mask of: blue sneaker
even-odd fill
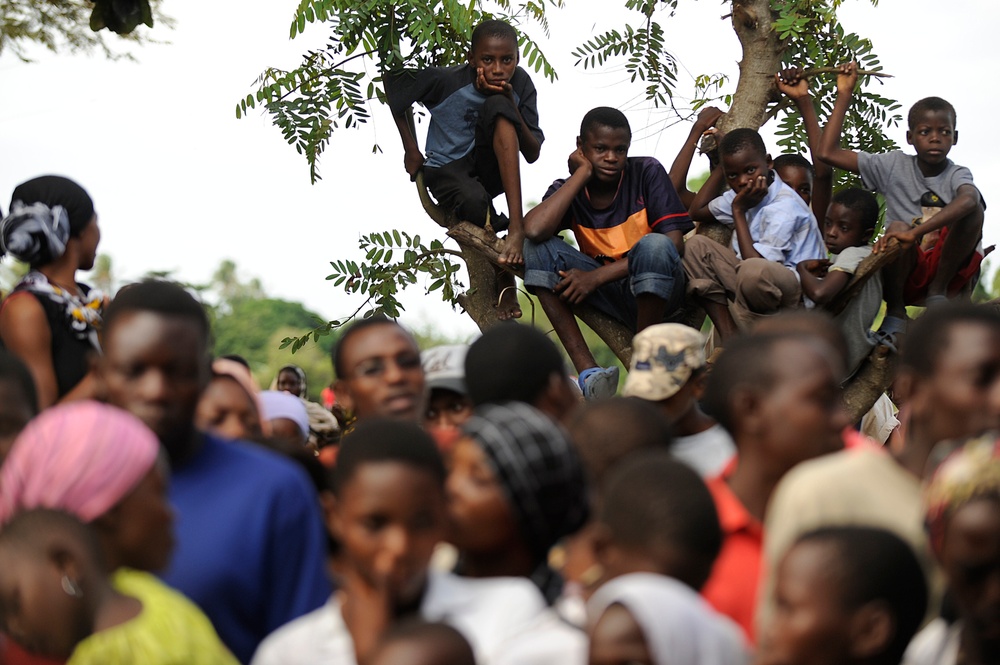
[[[580,374],[578,382],[585,399],[590,400],[609,398],[614,396],[617,392],[619,380],[619,369],[616,365],[608,368],[595,367],[586,369]]]

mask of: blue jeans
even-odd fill
[[[641,238],[628,253],[628,277],[602,286],[587,298],[586,303],[618,320],[630,329],[635,330],[637,315],[636,295],[652,294],[666,301],[668,314],[682,305],[685,291],[685,278],[680,257],[672,240],[664,234],[650,233]],[[539,244],[527,239],[524,245],[525,274],[524,283],[530,293],[539,288],[553,291],[561,279],[558,272],[573,269],[591,271],[604,265],[574,248],[557,236]]]

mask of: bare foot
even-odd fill
[[[497,315],[498,319],[503,321],[522,318],[522,311],[518,299],[518,294],[516,286],[511,285],[503,288],[499,300],[497,307]]]
[[[523,231],[517,231],[509,230],[504,240],[503,248],[500,253],[499,260],[500,264],[514,268],[519,268],[523,266],[523,246],[525,238]]]
[[[518,299],[518,294],[515,275],[505,270],[497,268],[496,285],[499,295],[499,299],[497,305],[497,318],[502,321],[520,318],[522,313]]]

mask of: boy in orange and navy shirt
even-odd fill
[[[570,177],[554,181],[541,203],[525,215],[525,286],[536,294],[580,376],[580,387],[588,398],[614,395],[618,385],[618,367],[600,368],[586,344],[570,306],[586,302],[636,331],[658,323],[683,302],[685,281],[681,260],[684,249],[683,235],[694,227],[663,166],[652,157],[627,157],[632,134],[626,116],[615,109],[600,106],[584,115],[576,150],[569,157]],[[572,229],[580,249],[573,248],[556,235],[559,231]]]

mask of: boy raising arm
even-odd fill
[[[489,221],[495,231],[508,230],[499,259],[501,264],[517,267],[523,264],[522,246],[524,240],[520,175],[520,154],[530,163],[537,161],[544,136],[538,125],[537,94],[529,75],[519,67],[517,33],[504,21],[490,20],[482,23],[474,30],[467,65],[396,72],[386,75],[386,95],[404,146],[404,166],[412,181],[422,168],[427,186],[442,207],[481,227]],[[498,271],[498,287],[502,294],[499,319],[520,317],[513,276],[505,271]],[[406,113],[414,103],[422,103],[431,114],[425,155],[421,153]],[[510,220],[494,211],[491,199],[505,192]]]
[[[820,158],[833,166],[860,174],[865,185],[885,195],[887,231],[875,245],[874,253],[882,252],[891,237],[903,244],[904,255],[886,270],[885,295],[887,314],[881,330],[889,341],[905,329],[905,304],[932,304],[958,292],[974,277],[982,260],[982,252],[978,247],[982,232],[984,204],[968,169],[954,164],[947,156],[957,142],[956,115],[953,106],[941,98],[929,97],[918,101],[909,111],[906,138],[917,154],[908,155],[899,150],[877,155],[840,148],[840,140],[844,120],[858,76],[856,62],[841,66],[837,81],[838,94],[834,108],[820,143]],[[928,192],[944,199],[947,204],[921,225],[913,225],[912,220],[922,218],[921,200]],[[942,238],[932,250],[925,252],[916,247],[924,235],[939,230]]]

